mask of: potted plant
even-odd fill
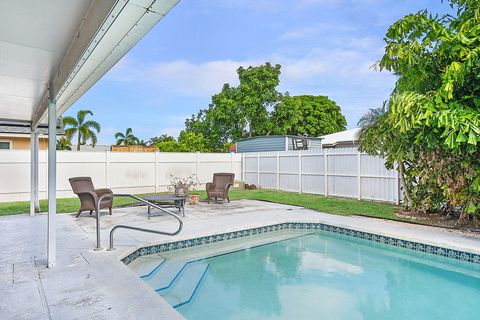
[[[185,178],[181,178],[174,175],[175,174],[170,174],[170,185],[171,183],[170,189],[174,189],[173,190],[177,196],[184,196],[188,195],[188,191],[194,187],[199,183],[197,179],[195,177],[191,176]]]
[[[189,201],[190,205],[196,205],[198,203],[199,195],[195,194],[191,194],[193,195],[190,195]]]

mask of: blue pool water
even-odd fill
[[[175,257],[175,252],[169,254],[152,273],[143,278],[187,319],[405,319],[480,319],[480,273],[477,265],[460,262],[433,255],[416,253],[405,249],[377,244],[364,240],[320,231],[313,233],[297,235],[271,243],[266,243],[247,249],[240,249],[231,253],[206,251],[202,257],[201,246],[195,249],[195,258]]]

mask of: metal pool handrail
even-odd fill
[[[131,194],[104,194],[97,199],[96,206],[96,239],[97,241],[95,250],[101,250],[100,241],[100,214],[99,216],[100,208],[99,210],[101,201],[107,198],[122,197],[130,197],[166,213],[172,216],[177,219],[179,225],[178,229],[174,232],[168,232],[155,230],[136,227],[124,225],[118,225],[112,228],[110,232],[110,244],[108,250],[114,250],[113,243],[113,235],[115,230],[121,228],[134,230],[152,233],[165,235],[172,236],[179,234],[183,228],[183,222],[181,218],[174,213],[167,210],[157,205],[146,200]]]

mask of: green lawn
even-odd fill
[[[230,191],[230,199],[246,199],[259,200],[293,205],[300,206],[317,211],[340,215],[362,215],[381,218],[400,220],[394,213],[396,208],[394,205],[383,203],[368,201],[362,201],[351,199],[327,197],[321,195],[305,194],[290,192],[271,190],[243,190],[239,191]],[[200,196],[204,196],[204,191]]]
[[[0,216],[5,215],[10,215],[28,213],[30,212],[30,201],[20,201],[18,202],[10,202],[0,203]],[[57,201],[57,213],[67,213],[76,212],[80,206],[79,198],[58,198]],[[115,198],[115,206],[123,205],[135,202],[135,200],[128,198]],[[48,207],[48,200],[40,200],[40,208],[42,212],[47,211]]]
[[[301,194],[289,192],[270,190],[231,190],[230,195],[231,200],[240,199],[246,199],[259,200],[287,204],[301,206],[310,209],[331,214],[344,215],[361,215],[379,218],[398,220],[405,220],[398,217],[394,214],[396,207],[393,205],[369,201],[361,201],[350,199],[327,197],[321,195]],[[20,214],[29,212],[29,201],[18,202],[0,203],[0,215]],[[79,206],[79,200],[76,198],[57,199],[57,212],[61,213],[68,212],[75,212]],[[128,198],[116,198],[114,202],[114,206],[124,205],[136,201]],[[42,199],[41,204],[41,211],[47,211],[47,201]],[[201,199],[205,199],[205,192],[200,190],[199,194]]]

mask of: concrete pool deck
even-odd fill
[[[356,216],[345,217],[321,213],[299,207],[249,200],[239,200],[226,205],[201,203],[196,206],[187,206],[184,221],[184,229],[180,235],[171,237],[119,229],[115,235],[115,251],[95,251],[95,219],[86,213],[76,220],[73,214],[62,214],[57,216],[57,266],[52,269],[45,268],[46,238],[46,215],[31,217],[23,215],[0,217],[0,232],[2,236],[0,255],[0,319],[181,319],[180,315],[118,259],[142,245],[176,240],[285,222],[317,222],[465,251],[480,253],[480,240],[478,236],[457,231]],[[148,221],[145,207],[115,208],[112,216],[101,214],[101,231],[102,247],[108,247],[108,233],[114,225],[123,224],[161,230],[176,230],[175,220],[166,216],[153,217]]]

